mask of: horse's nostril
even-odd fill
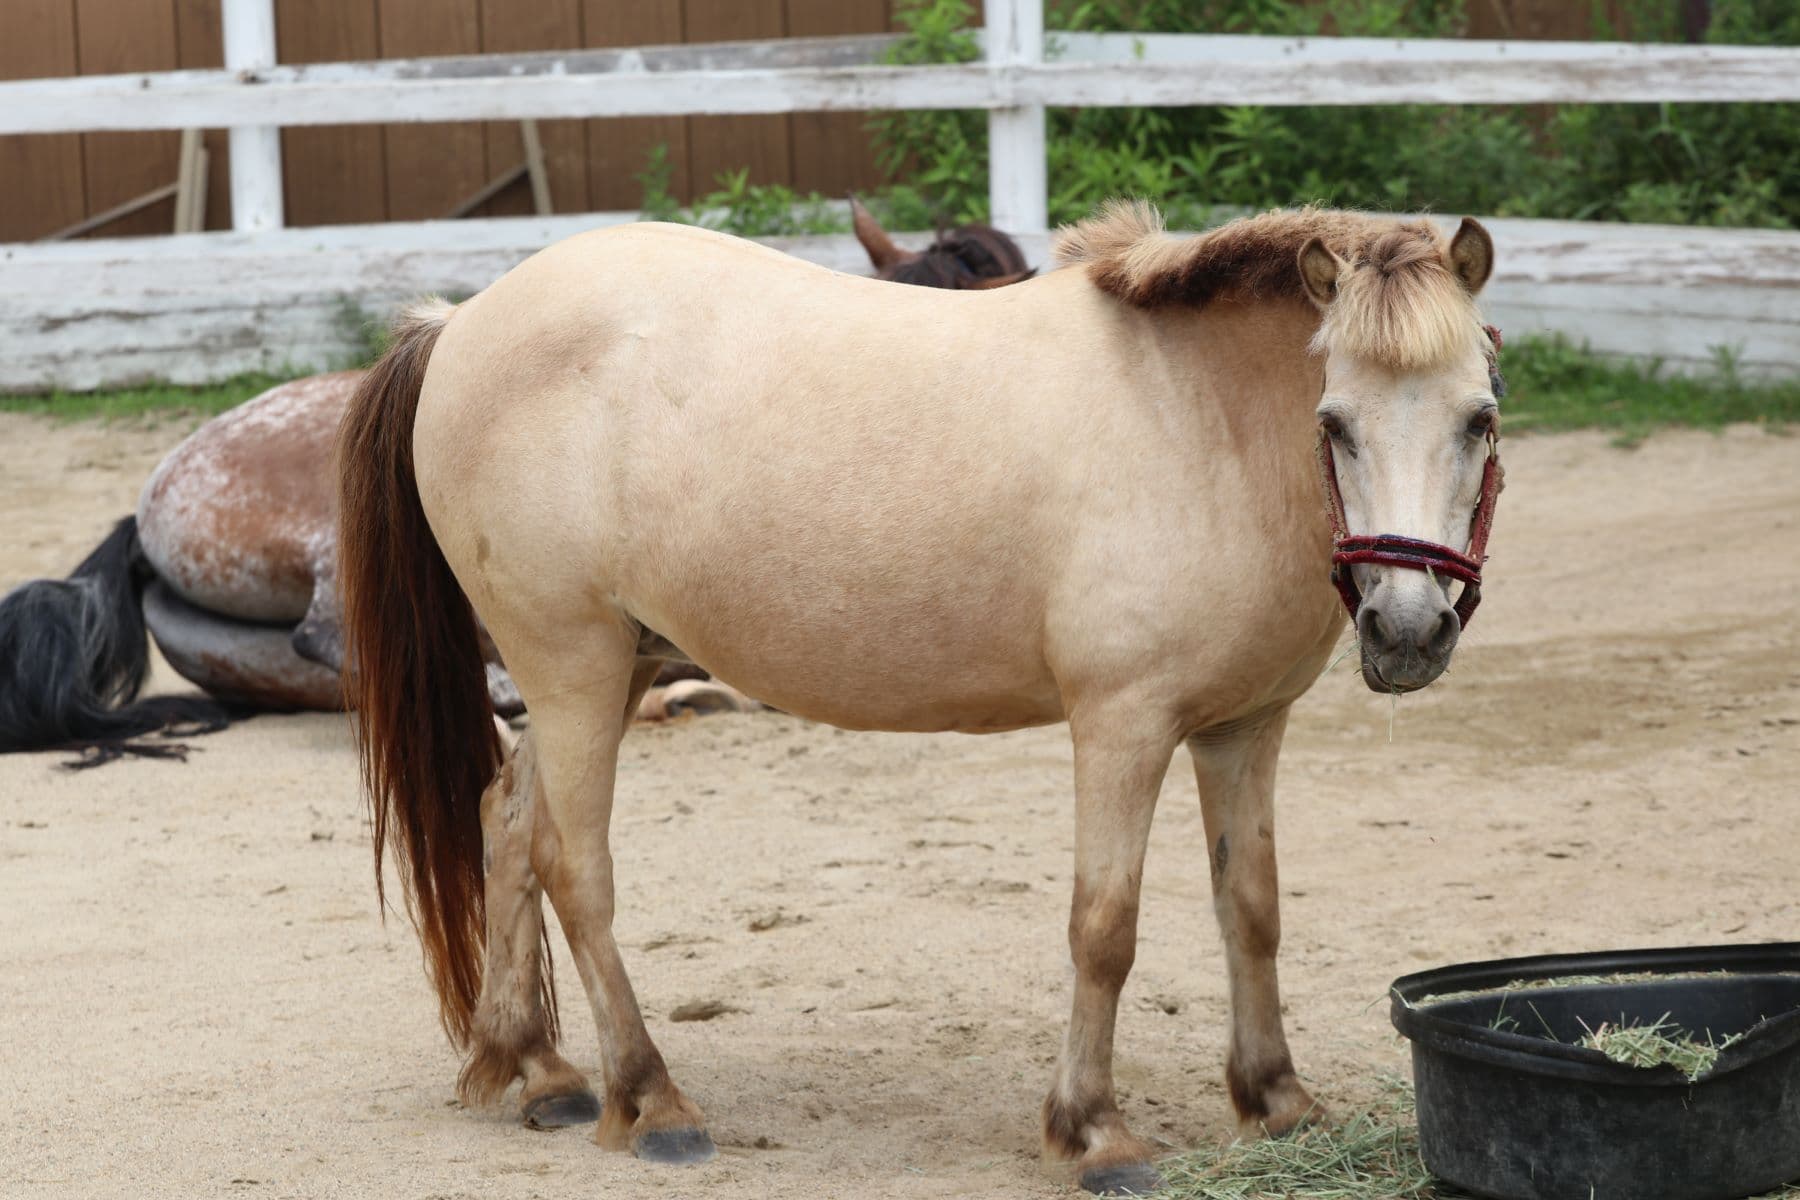
[[[1359,638],[1370,647],[1379,651],[1389,650],[1397,644],[1398,639],[1393,628],[1380,608],[1366,602],[1359,614],[1357,623]]]
[[[1460,632],[1461,624],[1453,610],[1447,608],[1440,613],[1438,619],[1430,629],[1429,634],[1420,641],[1420,648],[1428,657],[1435,658],[1442,657],[1452,649]]]

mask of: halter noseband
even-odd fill
[[[1363,598],[1351,568],[1357,564],[1383,565],[1439,573],[1461,581],[1465,586],[1453,609],[1464,629],[1481,600],[1481,572],[1498,496],[1504,485],[1504,472],[1498,457],[1498,426],[1489,428],[1486,437],[1487,449],[1478,501],[1473,511],[1466,553],[1439,543],[1394,534],[1354,535],[1349,532],[1329,434],[1321,427],[1317,448],[1317,458],[1333,532],[1332,580],[1354,624]],[[1489,355],[1490,383],[1497,398],[1506,394],[1496,363],[1502,339],[1498,328],[1483,326],[1493,348]]]

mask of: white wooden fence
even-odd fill
[[[0,246],[0,390],[99,385],[149,377],[192,379],[230,373],[247,363],[317,365],[349,344],[319,322],[317,298],[379,310],[398,281],[471,292],[550,239],[630,214],[282,231],[279,127],[321,124],[879,109],[974,108],[989,112],[992,220],[1041,249],[1046,221],[1045,106],[1289,105],[1800,100],[1800,48],[1044,33],[1041,0],[986,0],[981,61],[946,65],[880,66],[891,36],[870,36],[297,66],[276,65],[271,0],[223,0],[227,69],[0,82],[0,133],[230,127],[234,232],[76,244]],[[1678,362],[1703,362],[1712,344],[1739,344],[1751,369],[1800,370],[1800,235],[1698,230],[1621,230],[1537,222],[1497,222],[1501,267],[1494,299],[1528,329],[1561,329],[1619,354],[1654,350]],[[794,248],[848,268],[855,266],[851,244],[809,241]]]

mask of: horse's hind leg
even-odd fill
[[[340,607],[336,582],[335,549],[331,553],[320,557],[313,562],[314,584],[307,611],[291,634],[291,644],[296,654],[303,658],[320,664],[335,672],[342,672],[344,654]]]
[[[1134,960],[1139,893],[1149,830],[1157,796],[1177,739],[1174,733],[1144,729],[1144,706],[1116,704],[1078,713],[1072,723],[1076,770],[1076,868],[1068,937],[1076,974],[1073,1009],[1053,1087],[1042,1109],[1046,1150],[1078,1159],[1079,1181],[1086,1190],[1107,1194],[1147,1194],[1160,1185],[1150,1146],[1129,1132],[1115,1099],[1112,1068],[1114,1031],[1120,993]]]
[[[636,633],[620,626],[592,629],[588,646],[570,645],[566,627],[554,628],[555,640],[521,647],[507,646],[509,661],[532,711],[531,739],[535,741],[545,800],[533,838],[533,862],[562,923],[599,1027],[605,1080],[604,1111],[595,1139],[610,1149],[628,1149],[648,1160],[685,1163],[709,1160],[716,1153],[700,1112],[676,1087],[646,1029],[612,932],[615,896],[609,830],[619,743],[635,705],[656,674],[659,662],[635,657]]]
[[[212,695],[262,709],[337,710],[342,706],[342,690],[337,672],[297,655],[288,632],[280,627],[237,620],[198,608],[157,579],[146,588],[143,599],[144,619],[168,662],[177,672]]]
[[[516,1077],[524,1079],[520,1102],[524,1123],[540,1129],[596,1122],[601,1107],[582,1074],[556,1052],[555,993],[549,984],[540,885],[530,863],[534,825],[542,799],[529,735],[515,749],[482,797],[487,945],[481,992],[472,1024],[471,1054],[458,1080],[459,1095],[468,1106],[494,1103]]]
[[[1231,1028],[1226,1080],[1243,1136],[1282,1135],[1319,1113],[1315,1102],[1296,1077],[1283,1027],[1275,958],[1281,936],[1273,816],[1274,778],[1287,716],[1285,708],[1251,726],[1216,737],[1201,734],[1190,738],[1211,861],[1211,878],[1228,969]]]

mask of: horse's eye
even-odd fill
[[[1346,434],[1341,420],[1336,414],[1328,412],[1320,415],[1320,426],[1328,436],[1334,439],[1342,439]]]
[[[1476,438],[1481,438],[1486,436],[1494,429],[1497,418],[1497,411],[1491,408],[1480,410],[1470,421],[1467,430],[1469,436]]]

